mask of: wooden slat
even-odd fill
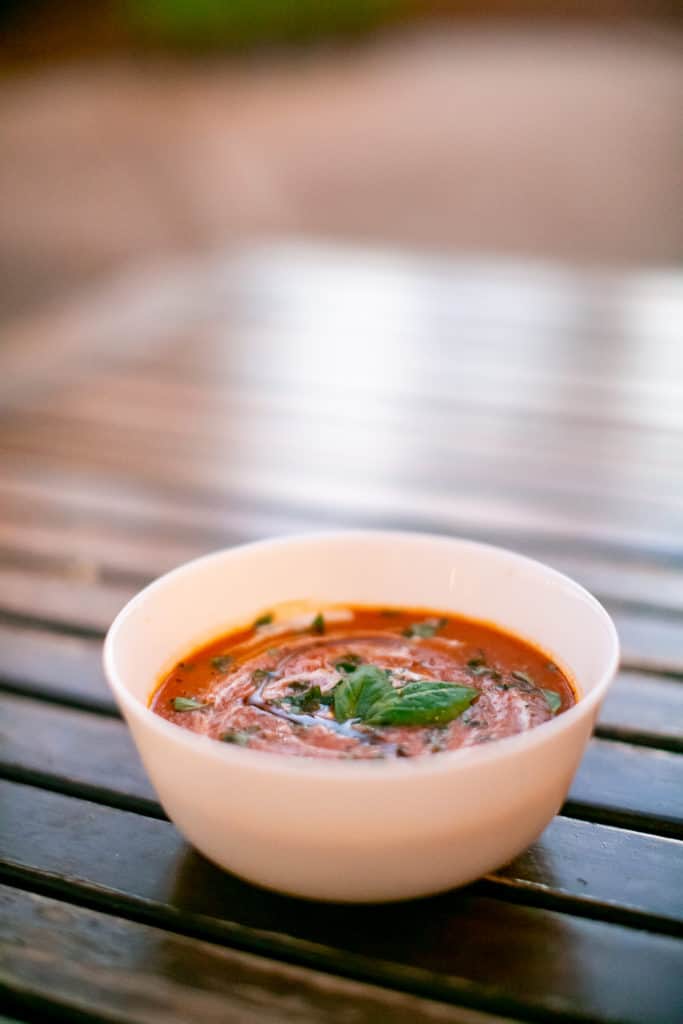
[[[55,842],[62,844],[65,831],[72,835],[63,856],[74,877],[64,880],[64,869],[31,874],[16,863],[13,878],[75,901],[81,901],[236,946],[310,964],[325,969],[529,1019],[583,1018],[627,1021],[664,1020],[681,994],[680,970],[683,945],[671,937],[485,898],[468,889],[429,900],[367,908],[308,903],[261,892],[213,868],[179,843],[168,825],[169,837],[138,832],[139,819],[124,823],[119,816],[104,829],[113,850],[98,857],[99,839],[94,831],[100,822],[85,803],[73,806],[56,808],[50,822]],[[104,932],[89,940],[95,956],[103,956],[110,969],[115,962]],[[159,962],[132,943],[133,967]],[[72,959],[67,935],[58,945],[60,964]],[[44,974],[33,981],[42,992],[52,991]],[[131,872],[127,839],[139,855]],[[35,940],[23,935],[25,949],[42,948]],[[605,980],[627,972],[625,981],[607,986]],[[190,975],[200,988],[204,974],[193,969]],[[118,871],[113,853],[122,855],[124,871]],[[80,829],[80,852],[73,829]]]
[[[621,643],[621,663],[623,667],[650,672],[659,672],[683,675],[683,630],[680,620],[674,617],[659,617],[655,615],[640,615],[608,607],[617,627]]]
[[[255,927],[263,927],[264,893],[247,884],[226,876],[191,852],[170,822],[152,819],[22,784],[0,781],[3,833],[0,842],[0,870],[20,872],[35,883],[53,878],[57,885],[84,884],[95,894],[99,892],[158,902],[159,911],[168,904],[178,912],[210,914],[211,918],[228,918]],[[530,849],[476,887],[479,894],[515,898],[597,918],[620,921],[653,931],[674,932],[683,926],[683,844],[675,840],[639,834],[596,824],[557,817]],[[272,911],[280,921],[280,930],[319,942],[326,912],[309,915],[309,930],[297,923],[298,901],[276,897]],[[430,910],[443,917],[437,902],[418,901],[406,906],[406,920],[401,932],[423,936]],[[177,891],[185,860],[193,861],[193,886],[182,888],[180,903]],[[390,951],[397,938],[391,933],[384,937],[384,958],[397,956]],[[407,926],[416,907],[421,915],[419,929]],[[213,906],[206,897],[212,890],[217,895]],[[222,891],[230,892],[230,900],[221,900]],[[617,859],[622,870],[613,871]]]
[[[121,721],[9,695],[1,695],[0,703],[0,773],[51,787],[76,791],[90,798],[158,817],[164,816],[126,729]]]
[[[60,564],[67,570],[87,566],[101,577],[142,581],[159,575],[183,562],[221,546],[263,537],[260,520],[241,524],[241,530],[231,529],[224,520],[221,535],[208,537],[196,529],[194,539],[159,535],[153,530],[142,530],[135,521],[123,526],[106,515],[96,522],[91,514],[86,516],[78,506],[63,506],[55,496],[43,505],[16,498],[11,492],[4,494],[0,522],[0,559],[9,564]],[[624,560],[623,556],[610,558],[597,554],[570,553],[549,543],[521,541],[518,537],[513,543],[521,552],[540,559],[575,578],[600,598],[621,605],[643,605],[651,609],[683,612],[683,575],[678,565],[652,559]],[[275,533],[288,533],[297,522],[283,515],[278,523],[275,512],[268,524]],[[477,535],[493,541],[501,540],[497,535],[487,536],[480,528]],[[307,525],[323,526],[321,521]]]
[[[622,824],[683,838],[683,757],[659,750],[653,750],[622,743],[593,739],[589,744],[569,793],[566,809],[568,813],[589,817],[593,820]]]
[[[130,509],[145,522],[173,523],[182,530],[202,527],[221,544],[221,529],[237,520],[248,528],[258,522],[261,535],[280,532],[283,517],[293,520],[299,530],[326,524],[405,528],[468,535],[513,546],[528,543],[621,552],[655,552],[663,558],[680,557],[680,529],[657,524],[648,515],[642,529],[631,523],[621,524],[614,508],[606,518],[604,507],[597,517],[580,508],[565,509],[527,502],[514,492],[471,495],[458,487],[432,494],[420,489],[407,496],[405,488],[389,486],[379,488],[375,480],[345,482],[344,488],[336,487],[334,504],[321,498],[321,485],[310,485],[296,476],[283,480],[270,473],[250,473],[240,478],[213,473],[209,480],[177,463],[172,471],[164,473],[156,462],[139,473],[132,462],[109,466],[101,452],[89,460],[75,460],[69,445],[58,459],[39,448],[3,449],[0,435],[2,462],[10,473],[20,467],[23,473],[52,480],[61,490],[67,481],[85,507],[105,508],[128,514]]]
[[[342,470],[350,451],[357,469],[364,438],[370,459],[377,444],[400,450],[409,440],[411,452],[429,468],[439,462],[467,475],[474,464],[485,478],[493,466],[506,479],[513,458],[519,487],[538,486],[538,472],[552,457],[558,476],[552,487],[567,493],[588,488],[630,497],[639,488],[646,491],[649,501],[674,499],[680,488],[683,436],[661,431],[649,437],[648,457],[643,457],[643,444],[633,428],[629,431],[577,422],[570,428],[561,420],[540,420],[527,412],[525,418],[489,411],[467,395],[465,407],[455,393],[447,406],[435,401],[423,404],[395,395],[388,402],[371,392],[361,401],[362,389],[339,393],[334,381],[315,390],[292,394],[288,388],[264,392],[258,383],[233,381],[231,388],[213,394],[203,384],[189,394],[183,381],[158,397],[158,381],[138,374],[133,388],[117,389],[115,380],[91,380],[90,388],[70,391],[41,402],[24,422],[29,425],[45,423],[60,432],[85,428],[101,439],[123,430],[126,437],[138,430],[141,444],[157,450],[160,429],[185,451],[189,447],[211,451],[219,440],[230,450],[241,438],[248,454],[265,447],[309,457],[325,450]],[[168,408],[175,410],[172,420],[165,417]]]
[[[0,726],[4,738],[1,753],[0,770],[5,776],[64,789],[121,807],[137,809],[158,816],[161,812],[125,725],[120,721],[10,695],[1,695],[0,700]],[[590,744],[569,795],[569,810],[573,815],[675,836],[680,835],[683,828],[683,758],[674,754],[594,739]]]
[[[611,477],[603,470],[587,473],[571,492],[562,482],[563,474],[548,475],[548,459],[524,475],[513,457],[483,465],[478,457],[459,462],[416,446],[395,459],[387,459],[387,444],[359,437],[356,447],[344,447],[344,456],[325,446],[315,447],[316,429],[310,428],[308,445],[296,446],[285,429],[276,436],[261,433],[246,443],[239,424],[233,437],[217,437],[213,443],[194,442],[183,435],[170,446],[164,433],[146,434],[122,425],[108,429],[69,421],[61,423],[44,416],[16,416],[3,427],[0,451],[52,457],[62,464],[122,474],[129,478],[220,493],[228,484],[254,499],[324,509],[332,504],[359,514],[388,513],[397,507],[412,507],[420,517],[481,519],[492,527],[505,524],[555,535],[602,537],[674,548],[680,544],[681,508],[677,498],[660,500],[646,488],[626,483],[607,492],[600,482]],[[334,501],[330,502],[330,490],[334,485]]]
[[[24,569],[4,566],[0,562],[0,613],[37,624],[46,623],[68,631],[103,635],[118,611],[137,591],[142,581],[135,585],[103,582],[97,578],[97,570],[91,565],[74,564],[68,573],[64,567],[51,571],[36,566]],[[681,627],[676,616],[625,612],[607,602],[607,609],[613,614],[622,642],[622,666],[638,670],[683,674],[683,648],[681,644]]]
[[[102,1019],[140,1024],[185,1024],[200,1020],[209,1024],[295,1024],[343,1023],[351,1018],[359,1024],[372,1024],[379,1020],[391,1020],[399,1024],[417,1021],[457,1024],[495,1024],[500,1018],[352,981],[187,938],[51,899],[1,886],[0,891],[0,933],[3,951],[0,984],[17,1006]]]
[[[136,591],[137,587],[102,584],[94,579],[90,566],[75,567],[72,576],[41,571],[26,571],[0,567],[0,612],[17,618],[49,623],[67,631],[103,635],[117,613]]]
[[[116,714],[117,710],[102,670],[102,648],[101,641],[57,633],[49,630],[8,625],[0,622],[0,686],[10,687],[18,691],[109,713]]]
[[[621,673],[602,706],[598,724],[601,736],[631,742],[643,743],[683,753],[683,686],[680,681],[639,673]]]

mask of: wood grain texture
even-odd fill
[[[390,253],[365,254],[362,260],[321,247],[284,246],[231,255],[118,285],[80,314],[96,359],[35,400],[26,399],[4,425],[0,442],[4,460],[116,480],[134,486],[227,503],[234,497],[317,520],[322,517],[477,532],[680,554],[681,363],[673,326],[683,301],[675,279],[580,275],[541,268],[411,261]],[[82,328],[78,308],[60,324],[65,343]],[[335,501],[329,501],[330,465],[334,464]],[[670,597],[680,608],[680,592],[673,583]],[[640,573],[652,596],[655,579]],[[6,351],[24,350],[19,338]]]
[[[227,505],[213,530],[192,522],[177,523],[175,530],[159,523],[166,503],[149,495],[135,518],[124,519],[118,509],[96,504],[96,495],[90,495],[89,508],[81,491],[77,497],[62,479],[58,486],[37,488],[24,481],[0,486],[0,559],[5,565],[54,567],[66,573],[87,569],[99,579],[144,582],[188,560],[222,546],[326,524],[309,516],[293,517],[273,509],[271,515],[243,516],[232,504]],[[512,544],[520,552],[542,560],[579,581],[600,598],[617,606],[683,613],[683,587],[680,567],[675,562],[642,556],[625,561],[623,555],[567,549],[564,543],[505,536],[502,532],[488,532],[477,527],[477,536],[487,541]],[[145,529],[145,517],[155,516],[156,529]],[[211,511],[204,506],[201,522]],[[346,525],[342,515],[338,525]]]
[[[598,722],[599,735],[628,742],[638,742],[657,747],[683,753],[683,686],[680,681],[641,673],[624,672],[618,676],[603,705]]]
[[[309,903],[263,892],[215,869],[183,845],[170,825],[118,814],[115,820],[105,818],[115,812],[60,798],[55,807],[43,808],[61,850],[61,865],[56,851],[29,850],[27,839],[15,838],[14,865],[5,861],[4,876],[68,898],[225,943],[412,990],[526,1017],[552,1019],[559,1013],[638,1021],[649,1005],[647,1019],[659,1020],[658,1002],[664,1007],[679,993],[679,982],[671,971],[683,955],[681,944],[669,937],[485,898],[471,888],[433,899],[368,908]],[[625,990],[599,982],[609,962],[635,966],[638,955],[642,961],[638,976]],[[43,792],[32,804],[38,809],[53,798]],[[26,857],[44,862],[39,869],[26,867]],[[103,821],[105,833],[99,838],[96,829]],[[23,844],[24,863],[17,847]]]
[[[117,613],[140,588],[142,580],[135,584],[102,580],[97,567],[90,563],[46,567],[42,562],[29,567],[3,566],[0,559],[0,619],[31,625],[43,625],[72,634],[95,637],[103,636]],[[622,667],[635,670],[683,675],[683,649],[680,642],[681,628],[677,616],[645,613],[625,612],[608,601],[605,605],[616,623],[622,643]]]
[[[108,1021],[154,1024],[163,1019],[171,1024],[191,1024],[199,1019],[210,1024],[317,1024],[352,1020],[365,1024],[384,1020],[404,1024],[415,1021],[449,1024],[496,1024],[495,1017],[394,992],[209,944],[2,886],[0,890],[0,934],[1,938],[0,985],[17,1004],[34,1008],[48,999],[65,1013],[86,1013]]]
[[[683,285],[678,276],[571,272],[549,267],[455,262],[293,245],[255,248],[131,277],[11,331],[0,357],[0,688],[0,795],[3,824],[0,875],[17,886],[61,899],[59,906],[14,892],[12,933],[29,944],[11,950],[11,1012],[131,1020],[215,1019],[272,1020],[359,1019],[469,1019],[475,1011],[529,1020],[667,1021],[682,1002],[680,954],[683,812],[683,643],[683,360],[679,340]],[[210,866],[187,848],[161,810],[106,688],[99,662],[100,639],[117,610],[147,579],[199,553],[246,540],[328,526],[385,526],[463,534],[519,549],[576,577],[605,602],[621,634],[624,660],[562,814],[517,861],[464,891],[390,908],[325,908],[262,892]],[[388,986],[380,995],[347,991],[330,1015],[318,998],[320,977],[332,992],[343,974]],[[279,959],[315,967],[296,1006],[282,986]],[[395,1009],[393,988],[471,1006],[472,1011],[430,1004]],[[202,939],[271,956],[261,973],[217,948],[198,944]],[[52,954],[58,929],[65,931],[64,953]],[[82,964],[68,961],[90,936]]]

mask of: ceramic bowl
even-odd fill
[[[576,582],[539,563],[497,547],[442,536],[380,531],[347,531],[270,540],[223,550],[181,566],[145,588],[119,613],[106,638],[104,660],[107,677],[164,809],[190,843],[217,865],[266,887],[309,898],[339,901],[381,901],[421,896],[466,883],[508,862],[536,839],[562,805],[617,666],[619,648],[615,626],[601,605]],[[192,649],[252,619],[265,608],[294,599],[306,599],[320,606],[343,603],[433,608],[492,623],[540,647],[573,678],[580,696],[575,707],[524,733],[476,747],[418,758],[374,761],[318,760],[250,750],[199,736],[151,713],[147,702],[161,675]]]

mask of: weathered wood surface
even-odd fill
[[[8,886],[8,935],[21,941],[3,960],[7,1010],[19,1019],[156,1020],[448,1020],[486,1024],[494,1020],[671,1021],[683,1003],[680,932],[683,922],[683,360],[679,341],[683,288],[676,275],[583,275],[537,267],[469,266],[375,254],[361,265],[352,254],[296,246],[257,250],[123,282],[95,298],[26,325],[0,349],[0,368],[18,370],[22,393],[0,386],[7,402],[0,429],[0,874]],[[457,533],[511,546],[574,576],[603,600],[617,622],[623,646],[622,668],[562,812],[531,848],[506,867],[463,891],[389,908],[322,907],[266,893],[212,867],[188,848],[161,810],[104,681],[100,661],[102,635],[120,606],[151,577],[208,550],[259,537],[336,526],[386,526]],[[65,954],[85,950],[78,964]]]
[[[418,992],[428,986],[439,997],[514,1016],[518,1010],[537,1019],[605,1017],[640,1024],[643,1019],[664,1024],[680,993],[681,946],[673,938],[550,914],[541,922],[537,912],[483,899],[454,931],[446,927],[436,937],[436,947],[425,952],[444,974],[435,980],[418,959],[392,975],[391,967],[378,959],[370,941],[365,964],[378,978]],[[79,1007],[79,998],[90,1000],[90,1006],[106,1013],[107,1005],[128,1007],[134,1019],[161,991],[170,989],[182,1008],[184,985],[189,985],[198,1004],[183,1007],[183,1020],[199,1010],[205,994],[218,991],[228,1002],[245,988],[261,1007],[279,978],[287,978],[287,992],[300,983],[305,998],[307,981],[336,1001],[340,1021],[349,1019],[353,984],[329,975],[310,975],[302,969],[224,949],[41,896],[22,893],[2,886],[5,978],[9,990],[50,991],[52,999]],[[402,1021],[399,993],[370,991],[379,1019]],[[530,955],[544,942],[547,953],[543,976],[531,968]],[[302,951],[310,963],[325,966],[325,949]],[[338,958],[338,967],[349,974],[359,963],[354,955]],[[429,1009],[407,999],[407,1013],[429,1013]],[[623,976],[621,983],[606,988],[598,978]],[[311,1020],[336,1020],[318,1006]],[[240,973],[251,966],[257,976],[241,980]],[[445,1020],[469,1020],[456,1009]],[[382,924],[389,929],[394,923],[390,907]],[[508,931],[490,932],[493,922],[508,926]]]
[[[387,1019],[400,1024],[417,1021],[451,1024],[497,1024],[494,1017],[290,965],[209,944],[0,885],[0,934],[1,938],[0,983],[15,1005],[36,1011],[48,1000],[36,993],[50,993],[49,1005],[59,1007],[64,1013],[93,1014],[99,1019],[153,1024],[161,1020],[179,1024],[201,1020],[211,1024],[275,1024],[279,1021],[312,1024],[323,1020],[342,1024],[350,1019],[365,1024]]]

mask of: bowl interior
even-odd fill
[[[528,640],[548,653],[578,684],[579,693],[586,696],[608,684],[617,656],[618,644],[613,624],[598,602],[574,582],[539,563],[498,548],[450,538],[412,534],[376,532],[349,532],[272,540],[230,549],[194,561],[157,580],[127,605],[114,624],[107,639],[107,659],[111,678],[144,704],[162,673],[196,646],[253,619],[256,614],[279,602],[302,599],[319,605],[346,603],[425,607],[487,621]]]

